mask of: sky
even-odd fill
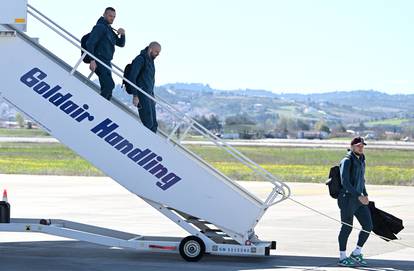
[[[162,44],[161,54],[156,60],[156,85],[179,82],[208,84],[216,89],[264,89],[279,93],[316,93],[334,91],[365,90],[371,89],[393,94],[414,94],[414,36],[411,31],[414,27],[414,0],[367,0],[363,1],[317,0],[158,0],[145,1],[113,0],[62,1],[41,0],[28,0],[29,3],[79,38],[90,31],[107,6],[115,7],[117,14],[113,27],[126,29],[126,46],[122,48],[117,47],[113,62],[123,68],[150,42],[154,40]],[[78,50],[45,28],[32,17],[28,16],[28,34],[39,38],[41,43],[70,63],[75,63],[80,54]],[[88,67],[84,63],[80,70],[86,71]]]

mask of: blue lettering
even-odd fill
[[[161,181],[162,182],[158,182],[155,184],[163,190],[166,190],[176,183],[181,180],[181,178],[177,176],[173,173],[169,173],[169,174],[162,178]]]
[[[39,93],[37,94],[42,94],[46,91],[50,89],[50,87],[47,83],[43,82],[41,82],[38,84],[33,88],[35,92]]]
[[[138,161],[138,165],[143,166],[147,163],[152,159],[156,157],[158,155],[154,153],[151,153],[139,162]]]
[[[59,90],[62,88],[58,85],[56,86],[43,95],[43,97],[47,99],[48,98],[54,94]]]
[[[66,102],[62,105],[60,107],[61,110],[67,114],[70,114],[71,113],[78,108],[80,107],[71,101],[68,101]]]
[[[94,121],[94,116],[90,115],[89,112],[85,111],[89,108],[85,103],[81,109],[74,101],[70,100],[73,96],[70,92],[64,94],[60,92],[61,88],[58,84],[52,88],[51,88],[49,84],[43,81],[47,76],[47,74],[38,68],[34,68],[28,72],[21,77],[19,80],[27,86],[31,88],[38,94],[45,99],[48,99],[49,102],[56,107],[58,107],[61,111],[77,121],[80,122],[86,119],[89,121]]]
[[[158,164],[158,165],[154,167],[150,170],[149,171],[150,173],[154,175],[158,178],[160,178],[164,176],[166,173],[167,175],[168,169],[161,164]]]
[[[136,148],[127,155],[132,161],[136,162],[140,160],[146,156],[147,155],[151,153],[152,152],[148,149],[144,149],[146,150],[142,151],[138,148]]]
[[[123,141],[116,145],[115,148],[121,152],[121,153],[125,154],[132,150],[133,148],[133,144],[131,143],[127,140],[123,140]]]
[[[22,82],[29,87],[33,87],[35,85],[41,80],[42,80],[48,76],[38,68],[34,68],[20,78],[21,83]],[[35,75],[38,74],[36,79]]]
[[[115,123],[111,124],[113,122],[108,118],[93,128],[92,127],[91,131],[96,134],[100,137],[102,138],[106,136],[120,126]]]
[[[144,166],[144,169],[148,170],[152,168],[160,162],[162,161],[162,157],[158,156],[157,155],[156,160],[153,160]]]
[[[91,129],[92,132],[101,138],[103,138],[108,144],[112,146],[121,153],[127,155],[127,157],[160,180],[155,185],[165,191],[181,180],[181,178],[172,172],[168,172],[168,169],[160,163],[164,159],[151,150],[147,148],[143,150],[139,148],[134,148],[133,144],[127,140],[121,135],[114,131],[120,126],[108,118],[107,118]]]
[[[120,141],[124,138],[118,134],[119,133],[114,132],[112,133],[108,136],[105,139],[105,141],[109,143],[112,147],[113,146],[120,142]]]
[[[67,101],[68,99],[72,97],[72,94],[68,93],[64,95],[60,93],[57,93],[49,99],[50,102],[56,106],[60,106],[63,102]]]
[[[91,131],[121,153],[125,155],[135,163],[160,180],[156,182],[156,186],[165,191],[166,190],[182,179],[173,172],[169,172],[167,168],[161,164],[163,158],[147,148],[143,150],[139,148],[134,148],[133,144],[115,131],[120,126],[108,118],[107,118],[91,129]],[[60,92],[61,86],[57,85],[53,87],[43,80],[47,78],[47,74],[38,68],[34,68],[22,76],[19,80],[25,85],[32,89],[36,93],[71,118],[78,122],[81,122],[86,119],[91,122],[95,117],[88,112],[89,106],[85,103],[81,107],[71,99],[74,95],[69,92],[64,93]]]

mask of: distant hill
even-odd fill
[[[195,83],[173,83],[156,87],[155,93],[168,101],[175,106],[191,116],[216,114],[222,121],[227,117],[242,113],[261,125],[274,127],[278,119],[282,117],[301,120],[307,123],[314,123],[323,120],[331,124],[341,124],[351,126],[366,123],[371,127],[375,125],[392,126],[397,124],[414,126],[414,94],[406,95],[392,95],[372,90],[340,91],[326,93],[306,94],[274,93],[270,91],[257,89],[249,89],[227,90],[214,89],[207,85]],[[0,119],[12,119],[15,115],[16,110],[0,102]],[[114,95],[132,108],[131,103],[132,97],[117,85],[114,91]],[[171,114],[158,109],[159,118],[167,122],[172,121]]]
[[[414,104],[414,94],[408,95],[392,95],[376,91],[370,90],[355,90],[357,91],[330,92],[326,93],[314,94],[281,94],[283,97],[294,100],[300,102],[329,102],[337,104],[346,105],[357,107],[360,105],[360,107],[387,107],[383,109],[385,109],[390,107],[395,109],[402,110],[410,110]]]
[[[315,121],[323,119],[329,122],[340,122],[347,124],[395,118],[403,118],[414,119],[414,95],[392,95],[371,90],[341,91],[316,94],[277,94],[269,91],[249,89],[243,90],[226,90],[212,89],[209,85],[177,83],[178,84],[169,84],[157,87],[156,93],[174,104],[179,105],[183,110],[192,115],[209,114],[215,114],[223,119],[229,115],[242,114],[248,114],[259,122],[268,116],[274,115],[278,117],[283,116]]]

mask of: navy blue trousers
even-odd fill
[[[101,94],[105,99],[109,100],[111,99],[113,90],[115,86],[115,84],[112,77],[111,71],[103,66],[98,62],[95,63],[97,63],[97,67],[95,71],[99,79],[101,90]],[[107,65],[111,67],[111,64],[106,63]]]
[[[348,194],[341,193],[338,197],[338,204],[340,211],[341,221],[348,224],[353,225],[353,217],[355,216],[361,225],[364,231],[371,232],[373,228],[372,220],[368,205],[363,205],[356,197],[352,197]],[[339,246],[340,251],[346,251],[347,242],[349,236],[352,231],[352,227],[342,224],[338,238]],[[362,230],[359,234],[357,245],[362,247],[365,243],[370,235]]]
[[[139,95],[138,93],[140,107],[138,109],[139,115],[143,125],[155,133],[157,132],[158,125],[156,117],[155,101],[149,98],[145,95],[139,91]]]

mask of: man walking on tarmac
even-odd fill
[[[351,142],[351,148],[343,159],[340,164],[340,171],[342,187],[338,197],[338,204],[340,211],[341,221],[347,224],[342,224],[340,232],[338,237],[340,253],[340,258],[338,265],[347,267],[364,266],[368,266],[361,252],[363,246],[367,240],[373,227],[370,211],[368,207],[369,200],[365,185],[365,164],[364,147],[366,144],[363,137],[354,137]],[[362,227],[355,250],[348,257],[346,253],[347,240],[352,230],[353,219],[355,215]]]
[[[154,61],[161,51],[161,45],[157,42],[152,42],[144,49],[140,53],[133,61],[131,65],[131,69],[126,78],[139,87],[149,95],[154,97],[155,69]],[[156,133],[158,125],[156,117],[155,102],[144,94],[133,87],[131,89],[133,96],[133,104],[138,107],[138,111],[142,122],[147,128]]]
[[[125,31],[122,27],[117,30],[117,34],[113,32],[111,25],[116,17],[115,8],[107,7],[102,17],[98,19],[97,23],[92,30],[86,44],[86,49],[100,60],[110,67],[111,67],[111,61],[115,50],[115,46],[124,47],[125,43]],[[91,71],[96,73],[99,78],[101,89],[101,95],[108,100],[110,100],[112,96],[112,92],[115,84],[112,78],[111,71],[98,62],[92,59],[89,67]]]

